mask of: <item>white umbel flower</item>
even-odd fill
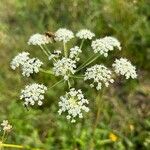
[[[86,70],[85,75],[84,81],[85,80],[93,80],[93,82],[90,86],[92,87],[96,86],[96,89],[99,90],[102,88],[102,84],[104,84],[107,88],[109,85],[109,84],[114,82],[114,80],[113,80],[111,71],[103,65],[95,65],[91,67]]]
[[[82,51],[78,46],[76,46],[70,49],[70,53],[69,58],[74,59],[77,61],[79,61],[80,60],[79,55]]]
[[[47,89],[47,87],[42,84],[39,84],[35,83],[30,85],[25,86],[25,89],[21,91],[21,94],[20,99],[24,99],[24,103],[26,106],[31,105],[35,105],[36,102],[40,107],[43,103],[44,95],[44,94]]]
[[[42,67],[40,66],[44,64],[40,61],[40,60],[36,58],[31,58],[33,59],[30,59],[23,64],[22,69],[22,75],[25,76],[29,77],[31,75],[29,74],[38,73],[39,72],[39,68]]]
[[[1,124],[2,128],[3,126],[3,131],[8,132],[10,132],[11,128],[12,130],[12,125],[9,124],[8,120],[3,120],[3,122]]]
[[[73,32],[69,30],[64,28],[62,28],[58,29],[55,33],[55,40],[58,41],[64,41],[62,42],[66,43],[71,40],[74,36],[74,33]]]
[[[76,61],[72,60],[73,59],[63,57],[60,61],[59,59],[56,63],[55,61],[53,69],[55,75],[58,76],[60,75],[64,77],[65,80],[68,80],[70,74],[74,74],[75,73],[76,65]]]
[[[91,45],[94,51],[94,53],[100,53],[100,54],[105,56],[103,57],[107,57],[108,55],[108,51],[110,51],[114,50],[115,47],[119,49],[120,51],[121,49],[120,42],[115,38],[114,37],[106,36],[106,37],[99,39],[95,39],[97,40],[92,41],[92,45]]]
[[[16,56],[14,57],[10,64],[10,67],[14,70],[21,65],[23,65],[29,58],[29,53],[27,52],[24,52],[20,53]]]
[[[127,79],[132,78],[133,79],[137,78],[136,67],[132,65],[130,61],[129,61],[125,58],[119,58],[121,59],[116,59],[112,66],[114,67],[114,72],[115,70],[116,74],[120,75],[124,75],[126,78]]]
[[[29,44],[27,45],[40,45],[38,46],[42,45],[47,44],[51,42],[50,38],[44,35],[37,33],[35,34],[33,34],[29,39],[27,43]]]
[[[58,112],[60,116],[63,112],[67,112],[67,114],[66,118],[72,122],[72,123],[77,121],[75,120],[78,118],[83,118],[83,112],[87,112],[89,111],[89,107],[88,109],[87,104],[89,103],[87,99],[85,99],[83,94],[81,90],[77,90],[74,88],[72,88],[68,93],[67,91],[65,95],[60,97],[60,100],[58,104],[60,108],[59,108]]]
[[[80,38],[81,39],[88,39],[90,40],[96,35],[89,30],[87,29],[83,29],[79,31],[76,35],[76,37]]]

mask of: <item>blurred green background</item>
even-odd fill
[[[0,0],[0,121],[7,118],[13,126],[13,130],[10,135],[7,141],[9,143],[25,145],[46,150],[88,150],[91,137],[94,141],[94,150],[150,150],[150,81],[149,79],[150,73],[150,1],[148,0]],[[123,56],[131,60],[133,64],[137,66],[138,76],[138,80],[131,81],[127,81],[120,79],[111,87],[107,89],[101,109],[101,113],[95,133],[94,137],[92,137],[92,127],[96,112],[95,104],[90,103],[91,111],[81,122],[81,120],[76,124],[70,125],[63,116],[58,116],[57,112],[58,108],[57,103],[60,95],[64,94],[66,88],[61,84],[54,88],[49,90],[46,96],[45,104],[40,108],[33,108],[28,111],[23,107],[22,103],[19,99],[20,90],[28,83],[36,82],[43,83],[48,86],[53,85],[57,80],[56,78],[40,73],[29,78],[23,78],[19,72],[15,72],[10,69],[10,61],[18,52],[25,51],[30,52],[32,56],[36,56],[45,62],[45,58],[38,47],[27,46],[28,38],[34,33],[42,33],[48,30],[55,31],[60,27],[64,27],[72,30],[76,32],[80,29],[87,28],[96,33],[97,37],[103,37],[107,35],[112,35],[118,38],[122,44],[122,51],[118,53],[117,51],[109,56],[109,60],[104,60],[107,64],[112,63],[111,59]],[[76,84],[77,88],[82,86],[84,91],[86,91],[86,96],[94,102],[95,92],[89,88],[78,81]],[[117,136],[117,140],[109,142],[111,133]],[[48,63],[45,63],[45,69],[49,65]]]

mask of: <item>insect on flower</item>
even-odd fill
[[[53,42],[56,42],[55,38],[55,34],[53,32],[49,31],[48,31],[44,33],[46,34],[45,35],[51,39],[52,39]]]

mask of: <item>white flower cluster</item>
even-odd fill
[[[107,88],[109,85],[109,83],[113,83],[114,81],[111,76],[111,71],[103,65],[95,65],[87,69],[85,73],[85,77],[84,80],[88,80],[93,79],[93,83],[92,82],[91,87],[92,87],[96,86],[94,84],[97,84],[96,87],[97,90],[100,90],[102,86],[103,83]]]
[[[59,60],[55,63],[54,64],[53,70],[55,75],[58,76],[60,75],[64,77],[64,80],[68,80],[69,79],[69,75],[72,74],[76,73],[75,72],[76,66],[76,61],[72,60],[73,59],[63,57],[61,60]]]
[[[3,120],[3,122],[1,124],[2,128],[3,126],[3,131],[8,132],[10,132],[12,128],[12,124],[11,126],[8,122],[8,120]]]
[[[79,117],[79,118],[83,118],[83,111],[88,112],[89,110],[89,109],[86,105],[89,103],[87,99],[85,99],[83,94],[81,90],[77,90],[73,88],[63,96],[60,97],[60,100],[58,104],[60,108],[58,111],[58,112],[60,116],[63,112],[67,112],[69,114],[65,117],[73,123],[74,122],[76,122],[76,118]]]
[[[37,34],[33,34],[29,39],[27,43],[29,44],[27,45],[40,45],[38,46],[50,43],[51,41],[49,37],[42,34],[36,33]]]
[[[29,61],[29,53],[27,52],[24,52],[20,53],[16,56],[14,57],[10,64],[10,67],[14,70],[21,65],[25,65],[24,64],[28,59]]]
[[[58,41],[64,41],[62,42],[66,43],[73,38],[74,38],[74,33],[73,32],[69,30],[64,28],[62,28],[58,29],[55,33],[55,40]]]
[[[36,58],[31,58],[33,59],[30,59],[24,63],[24,65],[22,67],[22,75],[25,76],[29,77],[30,75],[31,74],[35,72],[36,73],[40,72],[39,71],[39,67],[40,68],[42,64],[43,66],[43,64],[40,60]]]
[[[120,75],[124,75],[126,78],[127,79],[132,78],[133,79],[137,78],[136,67],[132,65],[130,61],[129,61],[125,58],[119,58],[121,59],[116,59],[112,66],[113,66],[116,73],[116,74]]]
[[[115,46],[116,47],[120,50],[121,50],[120,42],[115,38],[114,37],[106,36],[106,37],[99,39],[94,40],[96,41],[92,41],[92,45],[91,45],[95,53],[100,53],[100,54],[105,56],[103,57],[107,57],[108,55],[108,51],[110,51],[114,50]]]
[[[81,39],[88,39],[90,40],[96,35],[89,30],[87,29],[83,29],[79,31],[76,35],[76,37],[80,38]]]
[[[85,82],[89,81],[91,87],[95,87],[99,91],[103,86],[107,87],[114,82],[112,71],[103,65],[101,64],[96,64],[93,66],[86,69],[84,75],[80,74],[82,73],[84,68],[92,63],[101,55],[107,57],[109,52],[114,50],[116,48],[121,50],[121,45],[119,41],[115,38],[110,36],[107,36],[103,38],[97,39],[92,41],[91,45],[92,49],[98,56],[87,58],[83,64],[77,68],[77,63],[80,59],[80,55],[82,52],[81,48],[85,40],[91,40],[95,37],[94,33],[87,29],[83,29],[77,32],[76,35],[71,31],[65,28],[59,28],[54,34],[53,38],[54,38],[53,42],[56,41],[60,41],[63,45],[63,51],[59,50],[50,51],[46,48],[41,46],[53,41],[48,36],[44,35],[38,33],[31,36],[28,41],[28,45],[39,45],[43,51],[48,57],[49,60],[53,60],[53,65],[52,72],[47,70],[43,71],[43,72],[51,74],[57,76],[61,76],[68,84],[69,89],[72,85],[74,79],[81,79],[84,77]],[[60,115],[63,113],[67,113],[66,117],[71,123],[75,122],[79,118],[83,118],[83,113],[90,111],[88,105],[89,104],[88,100],[84,98],[83,92],[72,87],[66,94],[60,97],[58,114]],[[35,58],[30,58],[28,52],[22,52],[17,55],[11,62],[11,68],[14,70],[20,66],[22,70],[22,75],[29,77],[33,73],[39,73],[40,68],[43,63],[39,59]],[[20,97],[23,101],[25,106],[34,105],[36,104],[40,106],[43,104],[44,96],[45,92],[47,91],[47,87],[42,84],[35,83],[26,86],[21,92]],[[121,59],[116,59],[112,66],[115,74],[121,75],[125,75],[126,79],[133,78],[137,78],[136,68],[131,64],[131,62],[124,58],[119,58]],[[82,40],[80,47],[76,45],[68,49],[69,45],[66,43],[71,40],[75,36]],[[4,121],[1,125],[5,128],[2,130],[9,130],[13,127],[9,126],[8,121]],[[82,71],[78,74],[76,73],[81,70]],[[51,87],[54,87],[58,82]]]
[[[16,56],[15,57],[12,61],[10,65],[13,70],[14,70],[18,67],[21,66],[22,71],[22,75],[25,76],[29,77],[30,75],[31,74],[35,72],[36,73],[40,72],[39,71],[39,69],[43,63],[38,59],[36,58],[29,58],[29,53],[25,52],[21,52],[23,53],[20,53]]]
[[[80,60],[79,55],[81,52],[82,54],[82,50],[77,46],[74,47],[70,49],[70,53],[69,58],[74,59],[77,61],[79,61]]]
[[[33,84],[25,86],[25,89],[21,91],[21,94],[20,99],[24,99],[25,103],[24,101],[24,105],[28,106],[29,105],[33,105],[37,102],[38,105],[40,106],[44,103],[42,102],[44,98],[44,94],[47,89],[47,87],[42,84],[33,83]]]

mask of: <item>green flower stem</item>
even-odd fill
[[[84,75],[78,76],[74,75],[70,75],[71,78],[82,79],[84,78]]]
[[[40,71],[47,74],[54,75],[54,73],[52,71],[48,70],[46,70],[40,69]],[[65,79],[63,79],[57,82],[53,85],[49,88],[52,88],[54,87],[63,81]]]
[[[49,57],[49,55],[47,51],[40,45],[40,47],[46,56]]]
[[[78,69],[79,71],[81,67],[82,67],[89,61],[93,58],[94,55],[95,57],[95,54],[94,54],[89,58],[80,66],[79,67],[76,72],[78,72]]]
[[[2,142],[4,142],[5,137],[6,133],[5,129],[2,136],[2,140],[1,138]]]
[[[100,112],[101,104],[100,106],[102,99],[102,92],[100,92],[97,97],[96,100],[97,112],[95,121],[94,125],[94,129],[93,127],[94,130],[93,133],[95,133],[95,130],[97,126],[100,114]]]
[[[103,91],[99,91],[99,92],[96,98],[96,103],[97,109],[95,121],[94,120],[92,131],[92,138],[90,144],[90,150],[93,150],[94,148],[94,141],[95,131],[97,127],[99,120],[100,116],[100,112],[102,107],[101,105],[103,100],[102,98],[104,89],[100,89]]]
[[[46,70],[40,69],[40,71],[47,74],[54,75],[54,73],[52,71],[48,70]],[[63,81],[65,79],[63,79],[57,82],[53,85],[49,88],[52,88],[54,87]]]
[[[44,46],[43,44],[43,48],[47,51],[47,53],[51,54],[51,53],[45,44]]]
[[[63,81],[65,80],[63,79],[57,82],[53,85],[49,88],[52,88],[56,86]]]
[[[63,42],[64,50],[64,56],[67,58],[68,57],[68,53],[66,44],[67,43]]]
[[[81,66],[83,67],[79,67],[76,72],[77,72],[84,68],[96,60],[100,55],[97,56],[87,63],[83,65]],[[91,58],[92,58],[92,57],[91,56]]]
[[[113,142],[109,139],[104,139],[106,140],[100,140],[98,143],[98,145],[103,145],[108,144]]]
[[[25,147],[21,145],[8,144],[0,143],[0,148],[5,147],[12,148],[23,149]]]
[[[80,45],[80,49],[82,49],[84,41],[84,40],[83,38]]]
[[[43,149],[30,148],[27,146],[18,145],[12,144],[8,144],[0,143],[0,149],[4,147],[11,148],[20,149],[24,149],[28,150],[26,149],[31,150],[41,150]]]
[[[69,89],[71,88],[71,84],[68,78],[68,82],[67,80]]]
[[[52,54],[48,49],[46,46],[44,46],[45,49],[51,56]],[[56,59],[55,58],[51,58],[55,61],[56,63]]]
[[[54,75],[54,73],[50,70],[44,70],[40,68],[39,70],[44,73],[52,75]]]

